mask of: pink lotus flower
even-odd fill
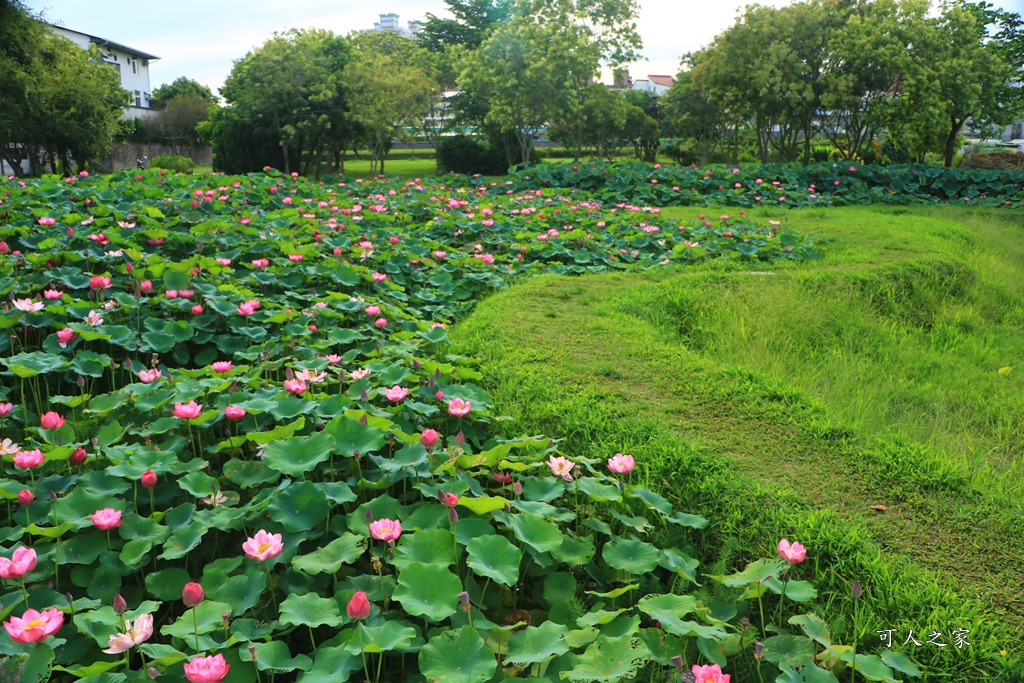
[[[24,507],[31,504],[34,500],[34,495],[30,490],[24,489],[18,492],[18,502],[20,506]]]
[[[60,429],[65,423],[65,418],[53,411],[45,412],[41,417],[41,427],[45,430],[53,430]]]
[[[304,259],[304,255],[300,254],[289,254],[288,257],[290,261],[295,262],[302,262]]]
[[[331,354],[324,356],[324,359],[328,361],[329,364],[334,365],[341,363],[342,359],[341,355],[334,354]]]
[[[54,300],[59,299],[63,296],[61,291],[50,289],[46,289],[48,290],[44,290],[44,298],[48,300]]]
[[[370,610],[371,606],[366,593],[362,591],[356,591],[346,608],[346,612],[350,618],[360,620],[368,618],[370,614]]]
[[[62,626],[64,615],[60,610],[53,608],[42,612],[31,609],[26,610],[22,617],[12,616],[11,620],[3,622],[4,627],[15,642],[22,643],[31,643],[38,642],[51,635],[55,634]]]
[[[463,417],[467,415],[471,412],[471,403],[459,398],[453,398],[448,404],[448,413],[457,417]]]
[[[264,268],[269,266],[269,260],[265,258],[256,259],[251,261],[251,265],[255,268]]]
[[[730,683],[731,675],[722,673],[720,666],[716,664],[710,665],[693,665],[692,672],[695,677],[695,683]]]
[[[12,302],[15,308],[24,312],[39,312],[45,308],[45,304],[42,302],[35,302],[31,299],[27,298],[25,299],[16,299]]]
[[[178,297],[185,299],[191,299],[194,295],[194,290],[188,289],[182,289],[178,291]]]
[[[202,657],[195,657],[184,665],[184,672],[189,683],[220,683],[230,670],[230,665],[226,663],[222,654],[212,656]]]
[[[107,289],[111,287],[111,282],[109,277],[101,276],[94,276],[89,279],[90,288],[94,290]]]
[[[226,373],[232,370],[232,361],[216,361],[211,364],[211,368],[214,372],[221,373]]]
[[[191,309],[192,314],[195,316],[201,315],[204,311],[203,305],[195,304]]]
[[[283,550],[282,534],[271,534],[266,531],[261,529],[253,537],[249,537],[245,543],[243,543],[242,548],[246,555],[251,558],[258,561],[264,561],[280,555]]]
[[[565,480],[570,482],[573,481],[572,474],[575,464],[570,460],[563,456],[550,456],[547,464],[554,475],[562,477]]]
[[[9,402],[5,403],[0,403],[0,417],[6,417],[12,412],[13,408],[13,404]]]
[[[383,282],[387,280],[387,275],[380,273],[373,273],[371,277],[374,282]]]
[[[248,300],[239,305],[237,309],[240,315],[246,316],[251,315],[260,307],[260,303],[256,300]]]
[[[119,527],[121,523],[122,512],[111,508],[104,508],[92,514],[91,519],[94,525],[101,530],[107,530]]]
[[[42,226],[51,226],[56,223],[56,219],[52,217],[42,217],[37,220],[38,224]]]
[[[779,541],[778,548],[778,552],[779,556],[792,564],[800,563],[806,559],[806,548],[798,542],[791,543],[784,538]]]
[[[389,542],[397,541],[402,533],[402,527],[399,521],[383,518],[370,523],[369,527],[371,535],[374,539]]]
[[[181,419],[195,419],[200,416],[202,409],[202,404],[197,404],[194,400],[190,400],[187,404],[175,403],[173,411],[173,415]]]
[[[91,326],[97,326],[101,325],[104,321],[99,311],[95,310],[91,310],[82,321]]]
[[[140,476],[140,481],[144,488],[151,489],[155,487],[158,481],[158,476],[153,470],[147,470]]]
[[[243,419],[246,415],[247,411],[239,406],[232,405],[226,407],[224,410],[225,417],[230,420],[234,420],[235,421]]]
[[[219,264],[223,266],[229,266],[231,263],[231,259],[227,258],[216,258],[215,261]]]
[[[426,429],[422,432],[420,442],[425,448],[430,449],[437,445],[440,438],[438,432],[432,429]]]
[[[350,373],[350,376],[353,381],[358,381],[367,377],[372,373],[368,368],[360,368],[362,369],[355,370]]]
[[[14,550],[11,559],[0,557],[0,578],[7,579],[18,579],[30,572],[36,567],[37,561],[37,555],[35,549],[23,547],[19,547]]]
[[[621,474],[627,474],[633,470],[635,466],[634,458],[630,455],[626,454],[616,453],[612,458],[608,459],[607,463],[610,471]]]
[[[153,286],[151,281],[145,280],[139,283],[139,289],[141,293],[147,294],[151,292]]]
[[[102,651],[108,654],[120,654],[128,650],[132,647],[146,641],[153,635],[153,614],[141,614],[133,622],[129,620],[125,621],[127,632],[109,636],[108,647]]]
[[[385,397],[392,402],[401,402],[408,394],[408,389],[397,385],[396,385],[389,389],[385,389]]]
[[[370,316],[378,316],[381,310],[377,305],[372,305],[365,308],[365,312]]]
[[[139,378],[142,383],[151,383],[162,377],[162,372],[156,368],[148,370],[139,370]]]
[[[375,320],[374,323],[375,327],[382,329],[386,327],[388,323],[388,319],[382,317]]]
[[[176,290],[165,290],[165,297],[169,299],[177,299],[180,293]]]
[[[38,449],[20,451],[14,456],[13,461],[15,466],[22,469],[33,469],[40,466],[44,462],[45,458],[44,454]]]
[[[300,379],[287,379],[284,383],[284,388],[289,392],[293,394],[298,395],[305,393],[307,390],[307,386],[306,382]]]
[[[59,348],[67,348],[68,344],[78,338],[79,336],[77,332],[70,328],[63,328],[57,332],[58,344]]]
[[[78,447],[73,452],[69,458],[69,463],[74,466],[79,466],[85,463],[88,456],[86,450],[82,447]]]
[[[458,505],[459,497],[457,494],[446,492],[439,492],[439,497],[440,501],[445,507],[452,508],[456,507]]]
[[[433,256],[438,259],[444,259],[447,255],[448,254],[444,251],[440,250],[436,250],[433,252]]]

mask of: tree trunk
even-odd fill
[[[955,116],[951,116],[951,129],[946,141],[945,150],[944,167],[951,168],[955,152],[956,140],[963,125],[966,119],[962,120],[958,122]]]

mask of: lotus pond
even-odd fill
[[[774,223],[758,226],[741,215],[700,216],[685,224],[663,219],[654,207],[601,202],[582,190],[525,188],[519,181],[448,177],[419,181],[310,181],[269,171],[244,177],[131,174],[0,182],[0,328],[3,525],[0,534],[3,670],[10,677],[113,683],[129,680],[254,681],[559,681],[679,680],[680,671],[712,680],[832,681],[854,670],[867,681],[919,674],[916,665],[900,653],[865,654],[832,639],[798,544],[724,576],[706,577],[692,554],[692,541],[709,520],[678,510],[645,483],[643,463],[613,452],[568,460],[547,435],[522,435],[496,412],[474,360],[449,343],[446,329],[485,295],[529,275],[657,268],[716,258],[756,262],[821,258],[813,239]],[[694,588],[715,581],[731,600],[700,601]]]

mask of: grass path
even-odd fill
[[[733,544],[727,549],[706,548],[706,556],[734,565],[751,545],[768,553],[779,535],[799,535],[821,556],[820,581],[836,591],[867,572],[875,617],[856,636],[865,646],[877,645],[877,629],[914,627],[914,633],[970,628],[983,642],[972,642],[978,667],[1004,650],[1019,652],[1024,619],[1021,579],[1024,563],[1024,517],[1019,499],[973,482],[970,473],[950,466],[925,446],[912,441],[882,441],[839,420],[830,407],[787,381],[693,349],[641,307],[657,305],[655,292],[683,274],[669,272],[607,275],[580,278],[546,277],[526,282],[484,301],[455,334],[485,358],[484,370],[500,409],[526,431],[547,433],[564,439],[564,452],[577,454],[646,452],[650,475],[688,511],[700,511],[713,521],[707,544]],[[956,666],[957,651],[914,651],[913,656],[935,667]],[[728,280],[755,276],[738,271],[721,275]]]

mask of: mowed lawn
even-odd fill
[[[683,510],[707,515],[712,523],[696,551],[705,574],[719,574],[772,547],[782,535],[806,544],[820,602],[837,633],[854,629],[849,588],[855,578],[866,586],[855,634],[864,647],[878,647],[880,631],[894,629],[899,642],[940,631],[947,648],[927,643],[898,648],[926,666],[932,680],[961,680],[965,671],[996,670],[1018,661],[1024,629],[1024,599],[1019,588],[1024,556],[1024,277],[1024,216],[1017,212],[963,208],[870,206],[792,211],[769,209],[752,212],[757,219],[779,221],[827,240],[823,262],[771,265],[722,261],[655,272],[533,279],[484,301],[454,333],[482,358],[499,411],[514,418],[518,431],[561,437],[566,454],[632,452],[652,484],[669,493]],[[671,208],[662,214],[681,219],[736,213],[738,209]],[[968,629],[970,646],[953,647],[950,633]]]

